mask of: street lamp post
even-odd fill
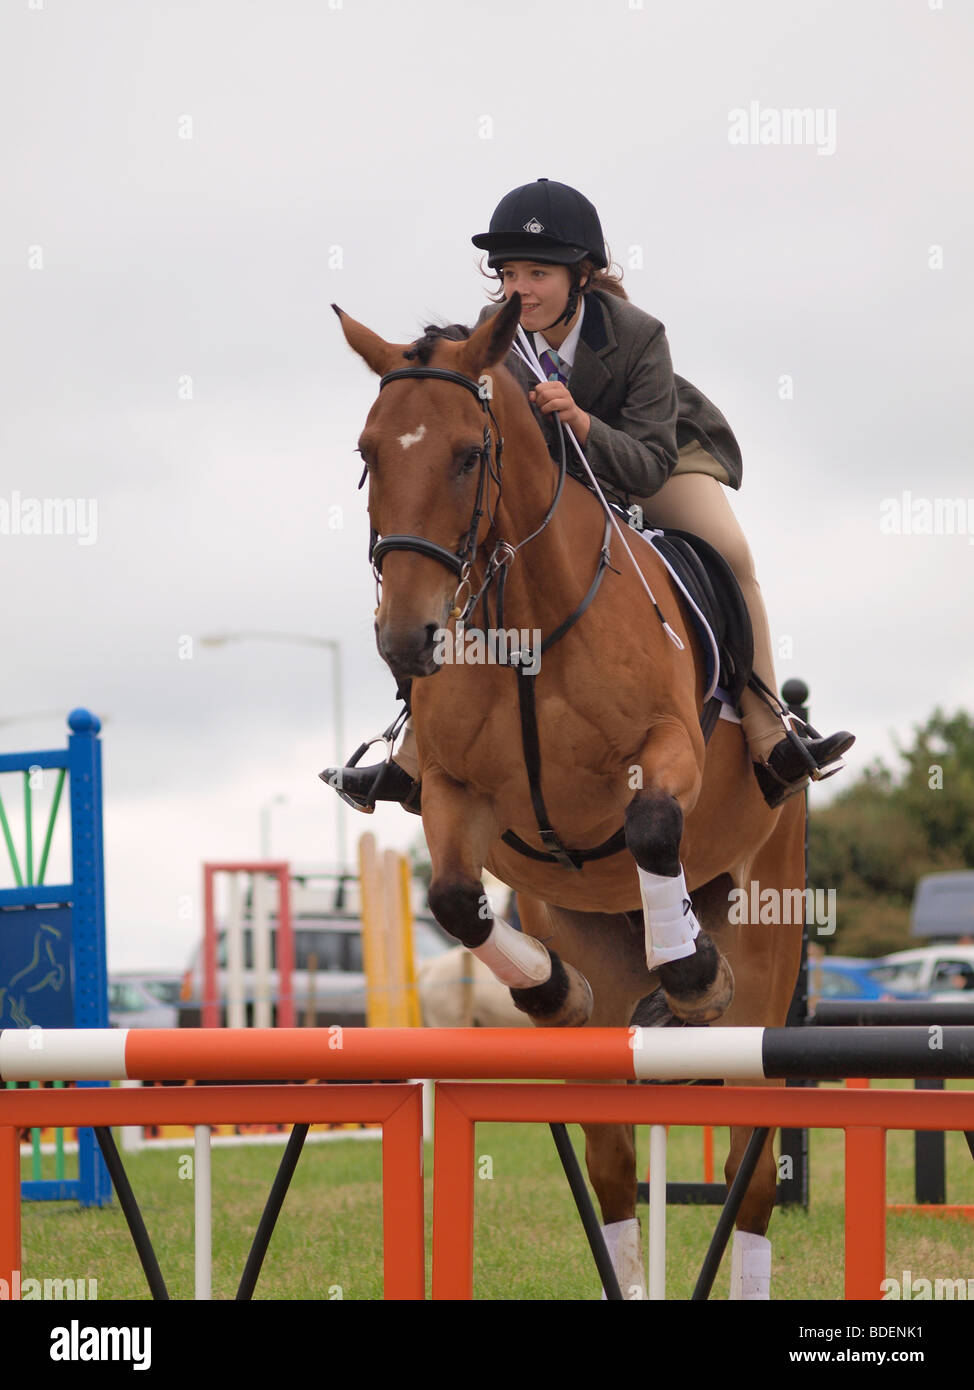
[[[345,746],[342,667],[341,662],[341,645],[337,639],[322,639],[322,643],[333,653],[333,699],[336,746],[336,767],[343,766],[345,755]],[[347,805],[339,798],[338,821],[339,865],[340,873],[344,874],[348,866],[347,829]]]
[[[283,795],[278,795],[261,806],[259,814],[260,826],[260,857],[263,862],[271,861],[271,845],[270,832],[271,813],[273,806],[287,803],[287,797]]]
[[[235,641],[260,640],[328,649],[333,659],[333,693],[336,753],[336,765],[342,767],[345,753],[343,690],[341,658],[341,645],[338,640],[303,634],[291,634],[263,631],[240,632],[208,635],[200,638],[200,645],[208,647],[219,647]],[[345,874],[348,865],[347,848],[347,806],[338,799],[337,833],[339,861],[339,874]]]

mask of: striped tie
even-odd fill
[[[559,356],[553,349],[542,351],[539,357],[539,361],[548,381],[559,381],[563,384],[567,384],[568,378],[567,364],[563,363]]]

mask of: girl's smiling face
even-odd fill
[[[571,284],[570,272],[567,266],[526,261],[510,261],[500,268],[504,296],[508,299],[517,291],[521,294],[521,322],[527,331],[539,331],[559,318],[566,308]]]

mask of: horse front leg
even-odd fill
[[[589,1027],[626,1027],[636,1004],[653,984],[645,963],[642,935],[624,914],[585,913],[547,905],[520,893],[517,901],[522,922],[532,933],[556,944],[562,955],[576,966],[590,983],[595,1000]],[[588,1174],[600,1206],[603,1233],[624,1300],[636,1300],[646,1298],[643,1246],[637,1212],[637,1178],[635,1136],[633,1124],[584,1122],[585,1154]]]
[[[733,998],[734,982],[729,965],[693,913],[680,855],[685,815],[692,809],[700,790],[701,768],[686,729],[675,721],[655,726],[637,759],[643,783],[626,810],[625,828],[627,845],[637,863],[646,932],[646,958],[649,969],[657,969],[667,1003],[673,1014],[689,1023],[708,1023],[720,1017]]]
[[[587,1022],[592,1010],[592,994],[586,978],[528,932],[519,931],[493,913],[481,877],[487,853],[498,832],[490,802],[438,770],[424,770],[422,816],[433,868],[428,904],[439,924],[489,967],[496,978],[510,989],[514,1004],[540,1026],[581,1026]]]

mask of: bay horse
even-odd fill
[[[441,925],[494,971],[532,1022],[544,1026],[659,1024],[783,1025],[799,968],[802,925],[744,925],[729,907],[754,882],[780,893],[804,889],[804,798],[796,795],[771,811],[759,789],[739,725],[721,719],[706,744],[699,719],[705,688],[703,660],[662,562],[651,546],[634,534],[631,547],[659,605],[655,614],[629,557],[612,542],[601,504],[585,486],[558,473],[523,390],[504,365],[518,326],[521,299],[514,293],[501,310],[459,341],[431,330],[413,344],[391,344],[335,307],[348,345],[383,379],[357,446],[365,464],[374,567],[380,592],[374,623],[378,650],[401,687],[409,685],[421,780],[421,813],[432,862],[430,908]],[[621,1286],[641,1294],[633,1127],[586,1124],[586,1160]],[[491,592],[497,609],[497,630],[547,634],[530,670],[523,650],[508,662],[444,658],[443,637],[483,602],[485,631]],[[770,1134],[736,1222],[745,1240],[764,1237],[774,1201],[776,1174]],[[480,877],[485,868],[516,891],[523,933],[493,914]],[[731,1182],[751,1131],[734,1129],[725,1174]]]

